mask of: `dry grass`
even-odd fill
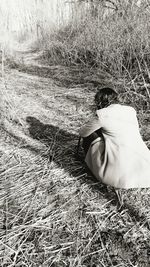
[[[127,24],[119,14],[114,18],[110,16],[104,23],[100,16],[95,19],[91,17],[91,13],[87,13],[85,17],[81,15],[66,27],[62,27],[58,33],[49,33],[46,25],[42,32],[42,36],[36,45],[40,52],[29,51],[29,42],[23,44],[23,48],[17,46],[21,52],[6,50],[9,60],[3,57],[2,71],[0,79],[0,179],[1,186],[0,197],[0,212],[1,216],[0,225],[0,265],[4,267],[8,266],[15,267],[29,266],[58,267],[105,267],[109,266],[124,267],[148,267],[150,263],[150,211],[149,207],[150,189],[136,190],[120,190],[123,200],[123,205],[121,208],[113,189],[95,181],[84,164],[75,154],[78,137],[78,129],[92,114],[94,108],[92,100],[97,87],[111,86],[118,91],[123,102],[133,104],[137,110],[142,136],[149,147],[149,136],[150,132],[149,123],[150,119],[149,108],[149,65],[148,61],[149,37],[148,30],[149,22],[147,10],[143,9],[134,9],[134,13],[129,14]],[[22,31],[19,41],[24,41],[28,35]],[[26,44],[26,51],[23,50]]]
[[[50,78],[40,62],[33,60],[33,54],[24,54],[24,69],[21,65],[19,70],[9,69],[5,71],[5,97],[8,95],[14,105],[10,117],[6,116],[1,129],[1,142],[0,149],[1,157],[0,176],[2,188],[0,202],[1,216],[1,242],[0,256],[1,266],[106,266],[148,266],[150,249],[149,245],[150,215],[149,208],[150,190],[121,190],[124,202],[122,208],[118,204],[114,190],[95,181],[86,169],[84,164],[76,157],[75,152],[78,137],[77,133],[80,126],[91,115],[92,107],[92,98],[96,89],[89,83],[73,84],[73,71],[57,67],[49,67],[54,76]],[[143,95],[131,91],[132,85],[128,83],[120,95],[127,103],[134,96],[135,104],[143,103]],[[69,81],[68,88],[56,85],[56,73],[65,77],[64,82]],[[141,123],[145,120],[149,119],[147,107],[142,104],[143,109],[139,110],[139,116]],[[112,86],[119,88],[121,83],[111,77]],[[83,74],[83,80],[88,78],[93,77],[91,73]],[[148,128],[145,124],[144,136],[148,132]],[[108,82],[107,78],[102,82],[102,86]]]
[[[150,23],[149,18],[149,6],[143,3],[140,7],[130,1],[125,1],[119,4],[120,1],[116,1],[118,6],[118,11],[111,12],[107,15],[105,15],[106,10],[100,3],[98,7],[97,14],[94,17],[90,7],[82,17],[80,12],[83,7],[81,4],[80,8],[75,13],[72,19],[68,25],[62,25],[59,31],[51,32],[43,28],[42,39],[41,37],[36,46],[43,50],[44,48],[47,52],[45,58],[49,57],[49,61],[51,64],[55,63],[59,64],[61,63],[67,65],[80,65],[92,68],[98,67],[105,71],[118,75],[126,74],[128,77],[128,70],[134,77],[135,73],[135,67],[139,72],[139,67],[138,60],[143,71],[144,65],[144,60],[148,65],[149,49],[150,41],[148,32]]]

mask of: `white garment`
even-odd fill
[[[139,127],[136,115],[136,111],[131,107],[118,104],[113,104],[108,107],[98,110],[97,111],[98,118],[91,121],[81,128],[80,133],[81,137],[86,137],[96,130],[101,128],[104,139],[105,140],[99,139],[94,140],[90,146],[86,155],[85,162],[96,178],[106,184],[113,186],[117,188],[143,188],[150,187],[150,152],[145,144],[142,139],[139,131]]]

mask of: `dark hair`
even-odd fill
[[[95,97],[95,103],[98,109],[104,108],[111,104],[112,103],[117,103],[118,101],[118,93],[112,89],[107,87],[105,88],[99,89],[96,94]]]

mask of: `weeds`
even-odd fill
[[[104,5],[99,5],[94,8],[76,4],[70,7],[70,17],[64,22],[64,16],[59,12],[58,24],[53,29],[49,27],[51,21],[49,11],[51,1],[33,1],[30,8],[29,1],[22,1],[27,12],[22,13],[20,4],[16,10],[18,30],[12,35],[11,23],[3,23],[4,29],[11,27],[6,34],[8,38],[3,42],[0,93],[0,141],[0,180],[1,184],[0,203],[1,218],[0,263],[3,267],[9,266],[13,267],[30,266],[75,267],[79,266],[92,267],[96,266],[145,267],[150,263],[150,248],[149,244],[150,216],[149,208],[150,194],[149,189],[137,190],[121,190],[124,200],[124,205],[119,208],[113,189],[103,185],[94,180],[83,165],[75,155],[79,127],[91,116],[93,105],[92,100],[97,87],[111,86],[118,90],[122,103],[131,104],[137,109],[141,132],[145,141],[149,146],[149,107],[150,88],[149,59],[149,6],[136,6],[135,1],[106,1],[106,4],[114,2],[113,10],[105,13]],[[4,15],[7,10],[3,6],[7,1],[0,6]],[[41,14],[37,13],[38,8],[44,13],[43,20]],[[12,43],[8,47],[8,40]]]

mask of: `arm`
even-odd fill
[[[101,124],[99,118],[93,118],[95,119],[91,120],[83,126],[81,128],[79,131],[79,135],[82,137],[86,137],[88,136],[103,126]]]

